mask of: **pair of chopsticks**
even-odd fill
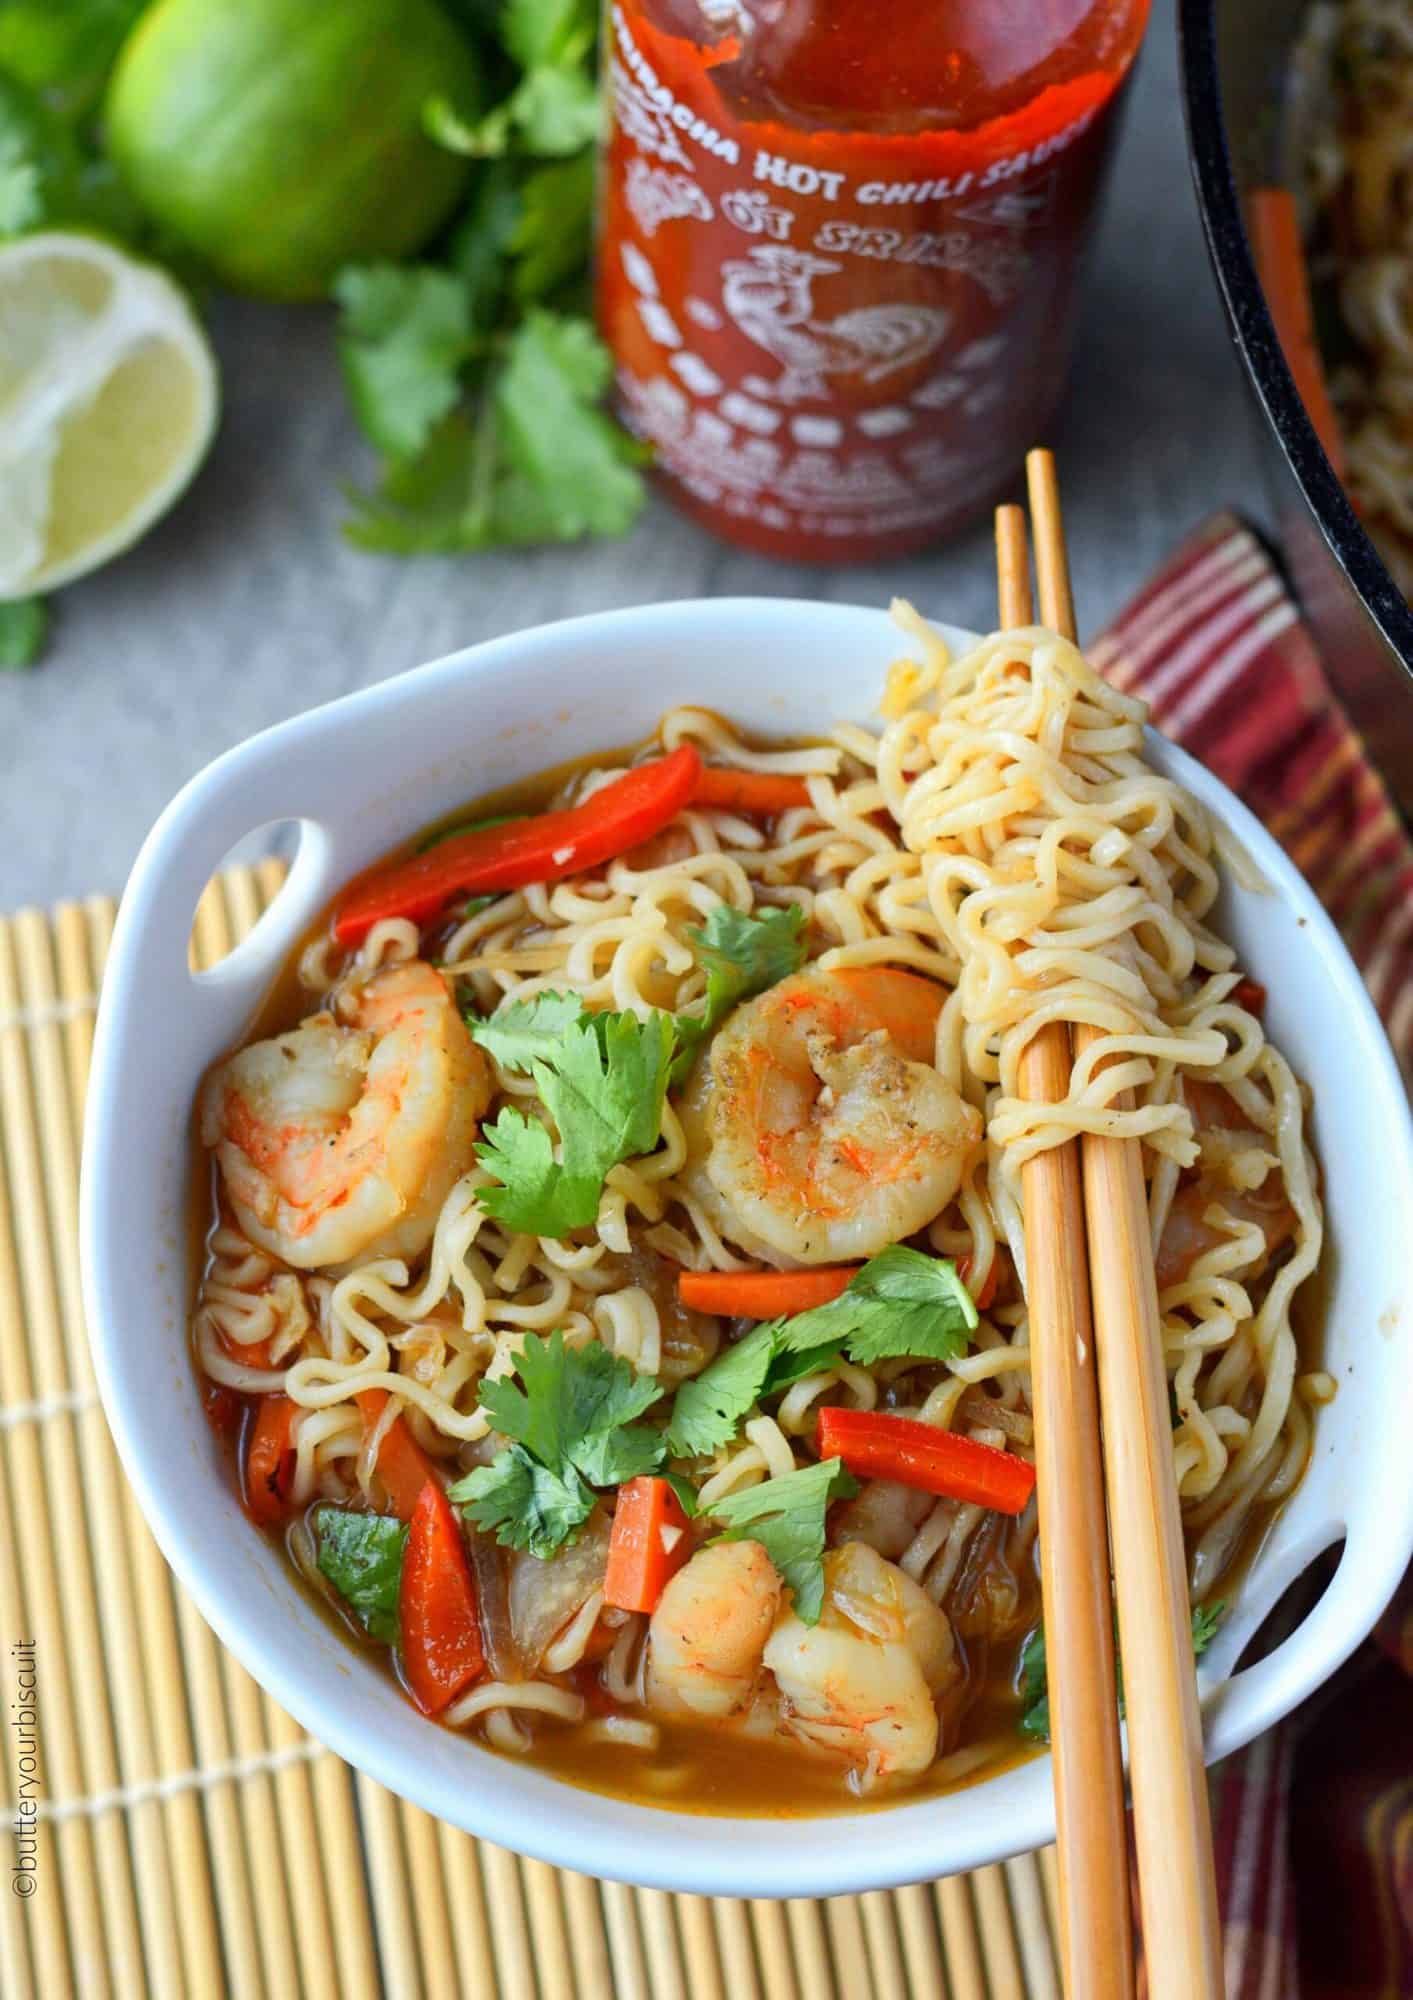
[[[1113,1606],[1117,1602],[1148,1990],[1152,2000],[1220,2000],[1223,1984],[1211,1832],[1151,1235],[1139,1141],[1084,1136],[1027,1161],[1022,1174],[1041,1563],[1059,1857],[1062,1959],[1067,2000],[1132,2000],[1134,1957],[1116,1685]],[[1031,451],[1026,462],[1042,623],[1072,640],[1076,630],[1054,459],[1048,451]],[[1024,511],[1013,505],[996,510],[996,536],[1001,625],[1009,629],[1034,623]],[[1021,1059],[1021,1091],[1032,1102],[1056,1101],[1067,1094],[1072,1058],[1099,1036],[1053,1023],[1036,1035]]]

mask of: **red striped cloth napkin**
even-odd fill
[[[1239,519],[1222,513],[1197,530],[1089,651],[1090,658],[1112,683],[1147,700],[1154,723],[1207,765],[1252,809],[1293,858],[1333,916],[1363,974],[1407,1079],[1413,1080],[1413,845],[1361,740],[1331,693],[1315,645],[1266,549]],[[1413,1579],[1409,1576],[1370,1643],[1298,1713],[1212,1773],[1214,1835],[1223,1912],[1228,2000],[1396,2000],[1413,1995]]]

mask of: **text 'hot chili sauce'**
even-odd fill
[[[1079,261],[1113,132],[1117,103],[1145,27],[1149,0],[607,0],[605,49],[612,117],[602,195],[599,312],[616,361],[620,413],[655,449],[660,475],[682,507],[728,538],[783,557],[832,560],[900,553],[929,541],[988,504],[1048,423],[1064,377]]]

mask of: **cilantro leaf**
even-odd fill
[[[646,491],[636,467],[645,452],[597,408],[611,364],[588,319],[537,309],[497,346],[497,359],[477,390],[474,411],[464,401],[434,427],[413,457],[390,460],[374,492],[349,491],[354,511],[343,531],[357,547],[393,554],[441,553],[626,532],[643,506]]]
[[[764,1324],[717,1355],[699,1375],[681,1382],[674,1400],[667,1433],[669,1451],[675,1456],[692,1457],[713,1452],[732,1440],[742,1419],[762,1393],[775,1349],[772,1327]]]
[[[574,1171],[555,1160],[553,1142],[546,1128],[527,1114],[508,1106],[483,1131],[476,1148],[478,1158],[499,1184],[482,1186],[478,1197],[485,1211],[517,1234],[559,1236],[595,1222],[603,1184],[602,1175]]]
[[[827,1342],[819,1346],[796,1350],[775,1351],[762,1393],[767,1397],[779,1393],[804,1377],[832,1365],[842,1357],[837,1343]],[[769,1329],[774,1337],[775,1330],[773,1326]]]
[[[636,466],[644,452],[597,408],[611,376],[611,358],[587,319],[555,314],[534,307],[511,336],[494,393],[504,459],[516,482],[504,498],[508,539],[572,540],[586,534],[624,534],[640,512],[644,489]]]
[[[1017,1691],[1023,1710],[1018,1727],[1021,1734],[1035,1741],[1049,1742],[1051,1733],[1045,1636],[1043,1626],[1038,1624],[1027,1640],[1020,1658]],[[1194,1657],[1199,1658],[1215,1637],[1226,1608],[1224,1600],[1208,1605],[1195,1605],[1190,1613]],[[1124,1703],[1121,1660],[1116,1660],[1119,1710],[1121,1717],[1124,1712]]]
[[[512,284],[515,298],[523,304],[542,302],[585,273],[592,233],[594,198],[594,149],[587,148],[575,158],[549,163],[526,176],[519,191],[519,212],[512,240],[515,262]]]
[[[806,957],[801,906],[791,904],[753,914],[720,903],[711,910],[703,927],[686,932],[707,972],[705,1008],[701,1015],[678,1015],[678,1033],[683,1046],[673,1079],[679,1081],[698,1046],[738,1002],[755,996],[802,967]]]
[[[661,1475],[672,1490],[688,1519],[694,1519],[699,1511],[697,1490],[688,1479],[678,1474],[665,1470]]]
[[[575,1535],[594,1505],[594,1486],[611,1486],[657,1468],[665,1453],[663,1433],[635,1422],[663,1393],[655,1378],[641,1376],[597,1341],[570,1348],[558,1330],[547,1337],[527,1336],[515,1365],[522,1386],[507,1377],[482,1382],[479,1401],[497,1431],[512,1442],[490,1465],[475,1469],[450,1490],[479,1526],[494,1530],[501,1542],[545,1557]]]
[[[390,1516],[355,1512],[330,1504],[318,1506],[314,1514],[318,1568],[349,1606],[372,1637],[389,1644],[398,1638],[398,1604],[403,1557],[409,1531],[406,1525]]]
[[[563,1045],[566,1030],[585,1018],[586,1011],[581,997],[567,993],[542,993],[502,1008],[488,1018],[467,1015],[467,1026],[472,1036],[504,1068],[527,1071],[535,1060],[552,1061]]]
[[[792,1592],[796,1613],[806,1625],[818,1622],[823,1600],[823,1558],[827,1509],[832,1500],[857,1493],[857,1482],[845,1471],[839,1458],[824,1460],[727,1496],[712,1507],[712,1517],[726,1525],[723,1539],[759,1541]]]
[[[523,1112],[507,1107],[487,1129],[477,1147],[478,1157],[502,1185],[483,1188],[481,1199],[488,1212],[522,1234],[559,1235],[594,1221],[605,1175],[615,1163],[650,1152],[657,1144],[675,1038],[671,1017],[655,1012],[645,1023],[628,1013],[585,1014],[562,1028],[554,1053],[528,1054],[526,1064],[559,1134],[561,1159],[556,1162],[549,1134]]]
[[[355,414],[372,443],[394,458],[410,458],[423,448],[435,426],[455,407],[461,395],[460,370],[472,352],[473,334],[470,303],[464,283],[454,273],[428,264],[404,266],[383,263],[347,266],[339,273],[334,289],[341,312],[338,339],[340,356]]]
[[[499,1453],[489,1465],[477,1467],[449,1489],[449,1495],[476,1525],[495,1534],[502,1545],[546,1559],[574,1539],[596,1503],[593,1492],[573,1468],[563,1475],[540,1464],[518,1443]]]
[[[781,1352],[801,1352],[833,1345],[845,1347],[851,1360],[861,1367],[893,1357],[945,1360],[964,1352],[979,1319],[974,1304],[951,1263],[897,1244],[875,1255],[854,1275],[845,1291],[833,1300],[777,1323],[777,1344]]]
[[[499,1433],[525,1446],[541,1462],[552,1467],[579,1463],[585,1444],[596,1436],[632,1423],[659,1399],[663,1391],[654,1377],[638,1375],[628,1363],[595,1340],[574,1348],[567,1345],[562,1330],[545,1337],[527,1335],[515,1363],[523,1389],[508,1376],[481,1382],[480,1403]]]
[[[0,603],[0,671],[18,670],[31,666],[42,652],[48,624],[48,610],[40,598],[30,597]]]

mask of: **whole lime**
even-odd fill
[[[425,136],[423,106],[435,94],[473,113],[481,102],[481,73],[472,49],[433,0],[157,0],[140,16],[119,57],[105,104],[108,146],[120,174],[139,203],[230,288],[280,300],[309,299],[325,294],[338,268],[349,260],[401,256],[415,251],[448,215],[463,187],[469,165]]]

